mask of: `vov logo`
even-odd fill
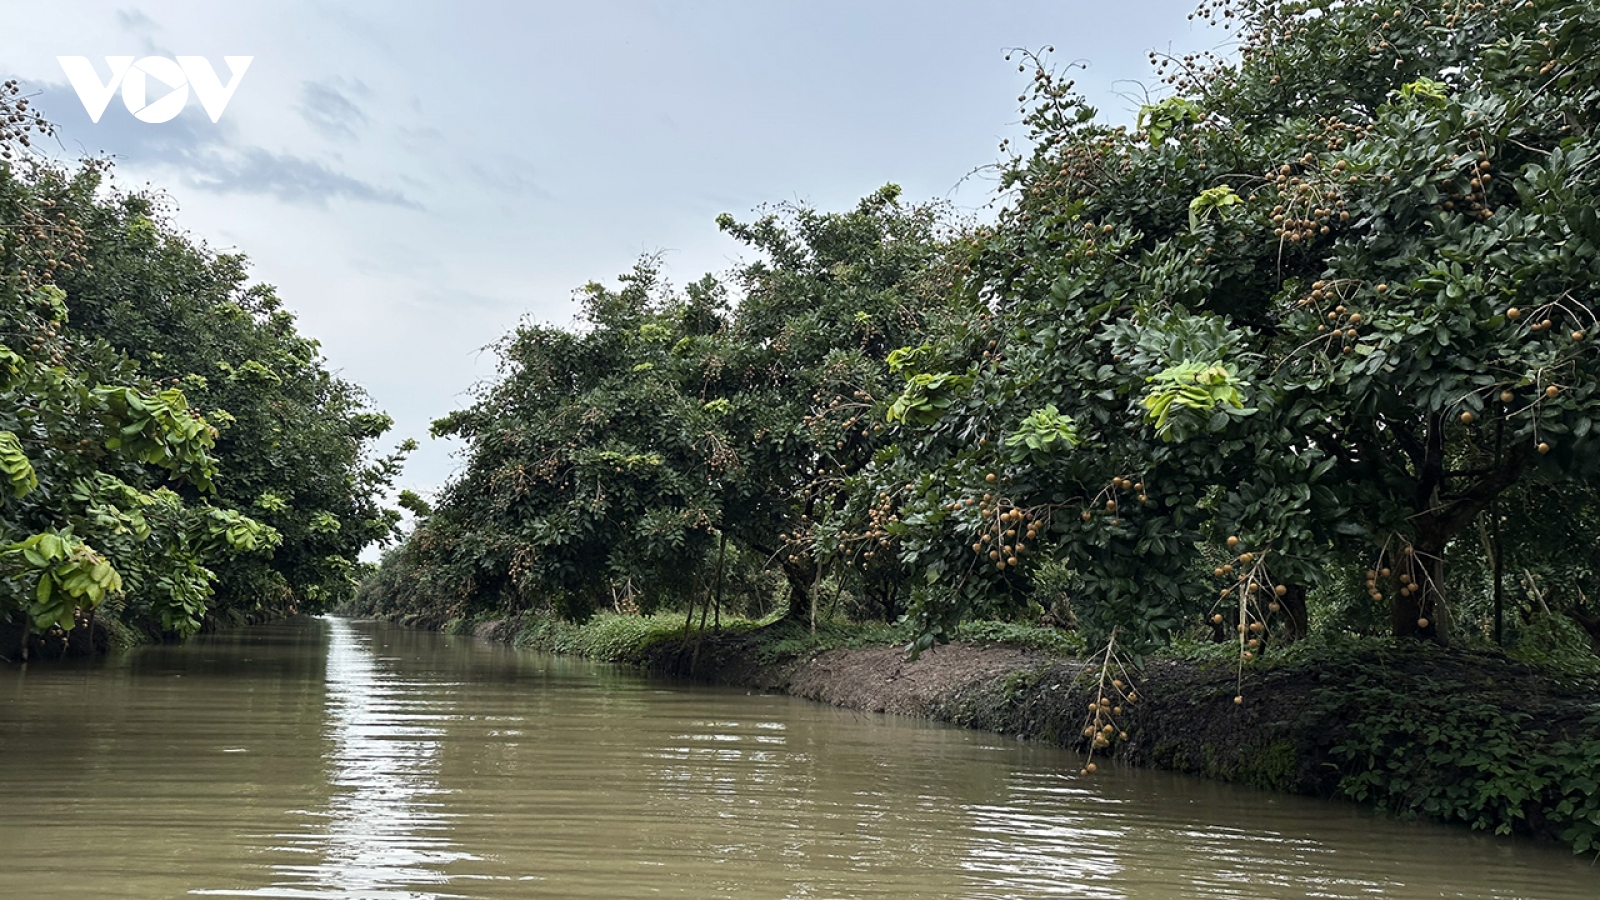
[[[81,56],[59,56],[58,60],[93,122],[98,123],[111,99],[120,85],[124,104],[135,117],[147,123],[164,123],[176,117],[187,104],[191,86],[212,122],[218,122],[253,59],[253,55],[223,57],[230,71],[230,81],[224,87],[208,60],[201,56],[157,57],[108,56],[104,58],[111,73],[110,81],[102,82],[89,58]]]

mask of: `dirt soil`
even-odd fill
[[[759,638],[746,634],[708,637],[697,646],[692,640],[654,646],[643,665],[656,673],[785,693],[845,708],[917,716],[1087,750],[1082,732],[1088,721],[1087,706],[1096,696],[1098,670],[1085,661],[1009,645],[953,643],[932,648],[913,661],[898,646],[829,650],[800,657],[762,662]],[[1264,722],[1261,704],[1243,705],[1232,702],[1238,687],[1232,673],[1174,661],[1151,661],[1137,689],[1143,694],[1137,710],[1130,708],[1119,721],[1130,733],[1130,739],[1099,755],[1230,780],[1272,781],[1271,787],[1320,793],[1324,786],[1275,772],[1272,779],[1253,778],[1252,761],[1262,749],[1281,738],[1290,705],[1273,704],[1274,722]],[[1304,697],[1310,684],[1282,694]]]
[[[1053,658],[1037,651],[1008,647],[988,647],[966,644],[952,644],[929,649],[914,661],[908,661],[902,649],[893,647],[831,650],[811,658],[791,661],[775,672],[785,693],[837,706],[867,711],[933,717],[953,699],[983,688],[1014,673],[1034,670],[1054,662]]]
[[[1315,664],[1246,670],[1242,679],[1235,666],[1149,658],[1135,685],[1141,699],[1116,719],[1129,738],[1097,753],[1127,762],[1276,790],[1324,796],[1334,794],[1341,772],[1329,763],[1329,748],[1349,737],[1349,729],[1364,713],[1350,686],[1363,680],[1399,686],[1438,684],[1420,719],[1447,714],[1452,698],[1470,694],[1494,706],[1532,709],[1553,737],[1576,738],[1592,730],[1591,718],[1599,708],[1587,687],[1554,685],[1526,666],[1502,658],[1420,647],[1400,652],[1320,659]],[[1096,698],[1098,670],[1085,661],[1007,645],[953,643],[933,648],[911,662],[900,647],[839,649],[774,660],[758,631],[657,644],[638,663],[656,673],[785,693],[846,708],[911,715],[1086,750],[1087,705]]]

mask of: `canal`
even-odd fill
[[[1233,898],[1501,898],[1591,900],[1600,895],[1600,869],[1559,847],[1387,819],[1349,805],[1256,792],[1162,773],[1113,769],[1079,779],[1077,758],[1064,750],[908,719],[844,711],[784,697],[653,680],[625,670],[444,635],[339,619],[308,619],[205,636],[182,646],[143,647],[93,664],[0,669],[0,897],[557,898]]]

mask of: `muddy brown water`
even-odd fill
[[[854,713],[789,698],[653,680],[613,667],[525,652],[473,640],[335,619],[307,620],[204,637],[185,646],[143,648],[91,665],[0,669],[0,897],[559,898],[1211,898],[1503,898],[1595,900],[1600,894],[1600,869],[1558,847],[1386,819],[1349,805],[1267,794],[1159,773],[1115,769],[1079,779],[1077,757],[1063,750],[909,719]]]

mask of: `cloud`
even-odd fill
[[[116,16],[119,23],[124,29],[136,32],[157,30],[159,26],[151,18],[141,11],[136,9],[117,10]]]
[[[171,57],[175,55],[158,41],[156,36],[161,30],[161,26],[141,10],[133,9],[124,9],[116,11],[116,19],[122,30],[137,38],[140,48],[139,55],[150,55]]]
[[[44,82],[35,85],[33,106],[58,126],[58,138],[67,151],[85,155],[107,154],[124,163],[170,168],[192,186],[218,194],[257,194],[274,196],[287,203],[325,208],[330,200],[340,199],[417,209],[421,207],[399,191],[350,176],[312,158],[243,145],[237,130],[228,121],[212,124],[194,109],[158,125],[144,123],[123,112],[115,100],[99,123],[91,123],[71,86]]]
[[[555,196],[534,178],[532,167],[526,160],[514,157],[487,164],[475,162],[467,165],[466,170],[477,182],[498,194],[549,201],[554,200]]]
[[[400,145],[413,152],[430,152],[440,148],[448,148],[449,144],[448,138],[442,130],[436,127],[410,127],[401,124],[397,129]]]
[[[333,77],[317,82],[305,82],[301,88],[301,100],[298,108],[305,121],[325,136],[334,139],[356,139],[356,129],[368,124],[369,118],[352,99],[351,95],[364,96],[369,92],[361,81]]]
[[[287,202],[315,206],[325,206],[329,200],[339,198],[419,209],[420,205],[395,190],[374,185],[336,171],[317,161],[288,154],[275,153],[258,148],[249,148],[239,152],[208,154],[200,160],[201,164],[186,174],[186,180],[198,187],[220,193],[270,194]]]

